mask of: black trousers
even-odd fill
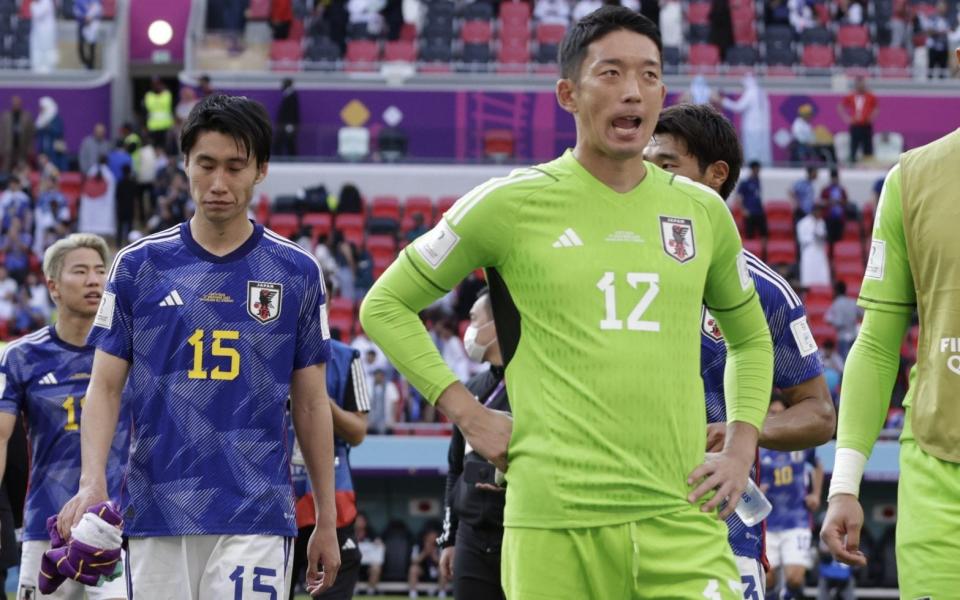
[[[501,572],[500,565],[502,538],[503,534],[502,530],[478,530],[461,521],[457,534],[454,561],[454,599],[459,600],[505,600],[505,595],[501,587]]]
[[[352,600],[355,588],[359,578],[361,556],[355,540],[353,524],[337,529],[338,542],[340,546],[341,560],[341,566],[333,586],[318,597],[327,600]],[[310,535],[313,531],[313,527],[300,528],[294,546],[294,552],[289,600],[293,600],[295,588],[297,583],[303,582],[306,573],[307,563],[307,549]]]
[[[864,124],[862,125],[851,125],[849,130],[850,136],[850,141],[849,162],[854,163],[857,158],[858,149],[862,149],[864,157],[873,156],[874,151],[872,138],[873,134],[873,129],[872,124]]]
[[[77,38],[78,44],[78,55],[81,62],[87,70],[91,70],[94,68],[95,52],[95,44],[86,42],[83,35],[84,22],[81,18],[78,22]]]
[[[760,212],[758,213],[751,213],[745,217],[745,237],[748,239],[752,239],[758,235],[765,240],[768,236],[768,232],[767,221],[765,213]]]

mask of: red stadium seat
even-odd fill
[[[842,237],[842,241],[855,242],[859,245],[861,237],[860,221],[849,219],[845,222]]]
[[[464,22],[461,31],[461,38],[464,43],[473,44],[478,44],[489,43],[492,37],[492,27],[488,21],[478,20],[473,20]]]
[[[793,206],[788,200],[771,200],[764,203],[764,209],[768,219],[775,219],[779,217],[792,220],[793,216]]]
[[[365,221],[363,214],[353,213],[344,213],[337,215],[334,223],[335,229],[343,235],[344,239],[353,243],[359,247],[363,244]]]
[[[756,44],[758,40],[758,36],[753,18],[751,17],[749,20],[739,21],[734,20],[733,25],[734,41],[736,45],[740,45],[751,46]]]
[[[806,45],[803,49],[802,63],[804,67],[815,69],[822,69],[834,66],[834,51],[832,46],[820,45]]]
[[[688,62],[694,71],[711,70],[719,66],[720,62],[720,55],[719,48],[712,44],[694,44],[690,46],[688,57]]]
[[[269,19],[271,6],[271,0],[250,0],[246,15],[249,20],[257,20],[264,21]]]
[[[373,256],[373,273],[375,279],[379,278],[392,263],[395,257]]]
[[[379,259],[386,260],[388,265],[397,255],[396,242],[392,236],[386,235],[374,235],[368,237],[366,241],[366,248],[375,262]]]
[[[763,244],[763,240],[759,239],[746,239],[742,241],[744,249],[753,254],[762,260],[764,260]]]
[[[328,213],[307,213],[302,220],[302,226],[310,229],[312,233],[312,238],[315,244],[321,235],[329,235],[332,229],[332,216]]]
[[[904,77],[908,76],[909,60],[907,50],[901,47],[880,47],[877,56],[877,62],[881,75],[899,77]]]
[[[833,290],[831,286],[811,286],[806,293],[806,302],[822,302],[831,303],[833,298]]]
[[[101,4],[102,8],[102,18],[105,20],[111,20],[115,18],[116,12],[116,0],[102,0]]]
[[[768,218],[768,235],[771,240],[789,240],[791,241],[795,239],[795,231],[792,219],[784,219],[780,217]]]
[[[818,345],[822,346],[826,340],[830,340],[836,343],[837,337],[835,328],[828,324],[819,324],[817,325],[811,324],[811,331]]]
[[[819,300],[815,302],[807,301],[804,305],[805,309],[811,325],[821,324],[825,323],[825,315],[831,305],[831,301],[823,301]]]
[[[509,158],[513,156],[515,143],[513,131],[504,129],[494,129],[483,132],[483,142],[484,156],[495,158]]]
[[[834,278],[845,281],[851,278],[858,278],[862,277],[864,270],[862,262],[857,258],[850,258],[838,259],[834,258],[833,265]]]
[[[305,29],[304,25],[303,20],[294,18],[291,22],[290,30],[288,35],[288,39],[302,42],[305,33]]]
[[[340,296],[329,298],[328,305],[328,318],[335,319],[354,320],[354,303],[352,299]]]
[[[850,25],[846,25],[840,27],[837,33],[837,42],[840,47],[865,47],[869,45],[870,41],[870,36],[867,27],[863,26]]]
[[[529,29],[530,15],[530,4],[526,2],[501,2],[499,14],[502,29],[508,30],[525,28]]]
[[[392,219],[399,223],[400,219],[400,205],[399,198],[395,196],[376,196],[371,200],[370,215],[373,218],[385,218]]]
[[[566,29],[565,25],[555,24],[538,23],[536,27],[536,39],[541,44],[547,44],[556,45],[560,43],[565,35]]]
[[[439,221],[440,217],[454,205],[459,198],[458,196],[444,196],[437,200],[435,216],[435,222]]]
[[[861,211],[863,224],[865,232],[872,232],[875,216],[875,207],[872,201],[862,204]]]
[[[412,217],[413,214],[422,214],[424,219],[424,223],[428,225],[432,222],[433,210],[433,202],[431,198],[426,196],[410,196],[405,200],[403,213],[404,217]]]
[[[370,40],[351,40],[347,42],[345,58],[345,71],[352,72],[374,71],[377,67],[377,62],[379,59],[379,48],[377,42]]]
[[[687,19],[690,25],[709,25],[710,2],[698,1],[694,1],[689,4],[687,10]]]
[[[862,264],[863,257],[862,247],[859,238],[856,240],[842,240],[834,244],[833,251],[834,260],[856,260]]]
[[[413,41],[405,40],[398,40],[396,41],[387,41],[384,46],[383,60],[394,62],[415,62],[417,57],[416,54],[416,49]]]
[[[340,333],[339,341],[343,341],[349,334],[354,324],[354,320],[352,316],[348,318],[343,316],[333,317],[332,316],[328,317],[328,326],[332,331],[335,330]]]
[[[417,34],[416,24],[411,23],[404,23],[401,28],[398,40],[404,41],[415,42]]]
[[[299,219],[296,214],[281,213],[272,215],[269,219],[268,223],[268,227],[279,235],[285,238],[290,238],[294,236],[298,233],[300,228]]]
[[[797,262],[796,257],[796,243],[792,240],[783,240],[771,239],[767,242],[766,251],[766,262],[771,265],[784,264],[794,264]]]
[[[300,64],[302,57],[302,43],[298,40],[291,40],[275,40],[271,41],[269,56],[272,71],[296,71],[300,70]]]
[[[519,46],[511,44],[502,44],[497,57],[498,63],[496,68],[498,72],[523,73],[527,72],[527,66],[530,61],[530,53],[527,45]]]

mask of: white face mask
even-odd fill
[[[476,340],[480,330],[494,324],[494,321],[490,321],[479,327],[470,324],[465,331],[463,338],[464,348],[469,358],[476,362],[482,362],[487,349],[494,344],[497,340],[495,335],[492,340],[486,344],[479,344]]]

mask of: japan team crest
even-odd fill
[[[723,335],[718,325],[716,320],[706,308],[707,307],[702,307],[702,325],[701,330],[704,335],[717,342],[723,341]]]
[[[269,323],[280,317],[282,296],[282,284],[248,281],[247,308],[248,314],[260,323]]]
[[[663,248],[667,255],[681,263],[685,263],[695,257],[696,251],[692,220],[673,217],[660,216],[661,234]]]

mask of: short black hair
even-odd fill
[[[757,160],[751,160],[748,165],[751,170],[755,169],[759,169],[761,167],[761,163]]]
[[[232,96],[224,94],[212,94],[205,97],[193,107],[180,133],[180,147],[183,154],[188,156],[201,133],[214,131],[232,137],[248,158],[253,155],[259,168],[270,160],[273,131],[270,118],[262,104],[242,96]]]
[[[568,29],[558,49],[558,60],[561,76],[566,79],[576,80],[590,44],[612,32],[620,30],[628,30],[650,38],[655,44],[662,63],[662,42],[658,26],[646,16],[619,5],[605,5],[583,18]]]
[[[844,296],[847,291],[847,287],[846,283],[842,280],[837,280],[834,284],[834,290],[835,296]]]
[[[654,139],[658,135],[669,134],[683,141],[689,154],[695,157],[702,173],[713,163],[721,160],[727,163],[729,170],[728,177],[719,190],[720,196],[726,199],[734,189],[738,181],[743,162],[742,151],[737,133],[730,121],[710,105],[682,103],[664,109],[660,114],[654,133]]]

